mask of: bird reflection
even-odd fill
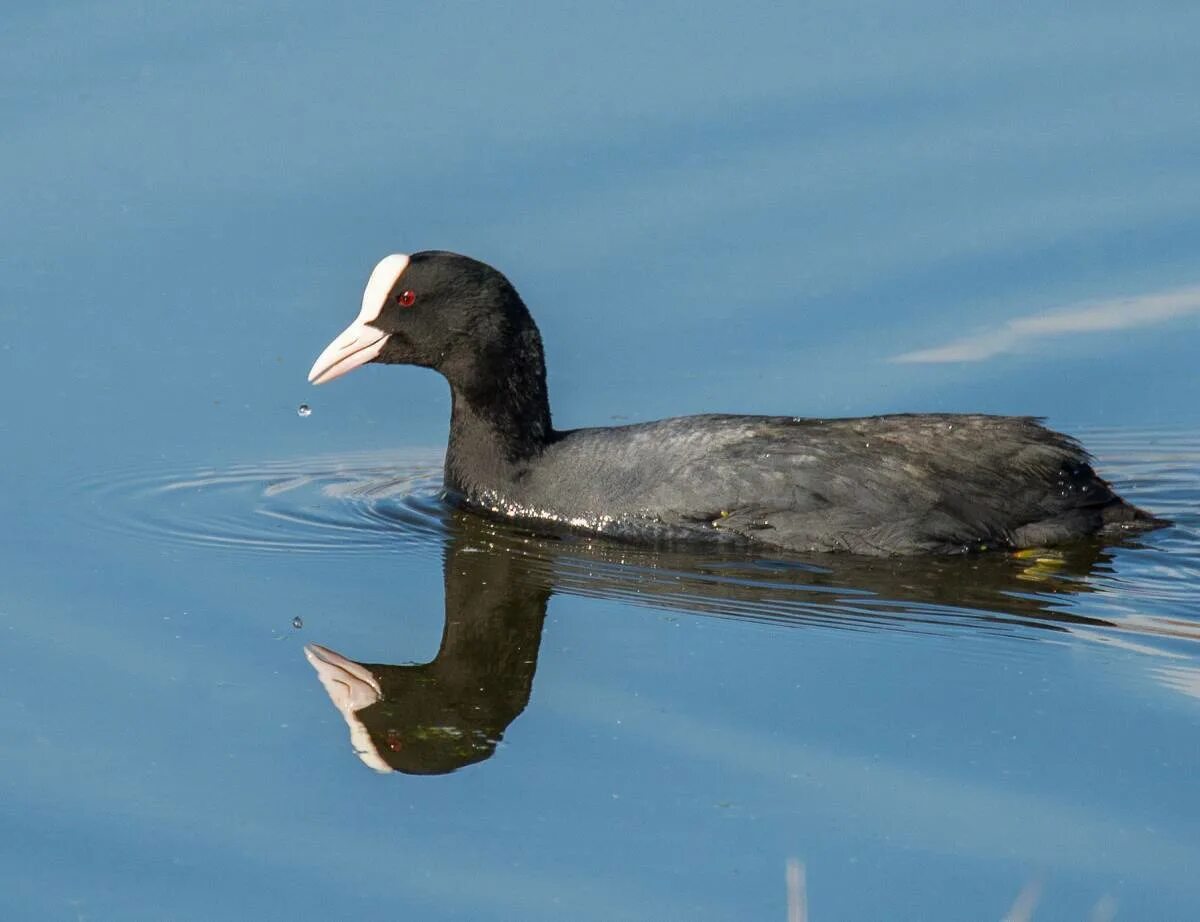
[[[305,653],[329,695],[349,724],[353,748],[364,762],[380,772],[397,771],[413,774],[442,774],[485,759],[492,754],[505,729],[523,711],[529,699],[550,589],[546,581],[528,576],[517,555],[492,549],[486,535],[460,515],[444,558],[445,624],[439,652],[430,663],[405,665],[359,664],[315,643],[306,646]]]
[[[958,557],[886,559],[824,556],[810,560],[738,556],[713,549],[703,553],[649,549],[575,537],[538,535],[457,510],[448,514],[449,534],[444,558],[445,624],[440,650],[430,663],[398,665],[360,663],[315,643],[304,649],[326,691],[350,726],[352,746],[364,763],[381,772],[440,775],[487,759],[529,701],[548,601],[553,592],[618,599],[630,604],[775,624],[943,632],[971,630],[1012,633],[1032,626],[1058,632],[1085,625],[1108,627],[1111,622],[1070,612],[1072,596],[1093,590],[1086,577],[1107,568],[1112,556],[1099,544],[1080,544],[1066,550]]]

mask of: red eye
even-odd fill
[[[411,307],[415,303],[416,297],[415,293],[410,290],[406,290],[395,297],[398,304],[404,307]]]

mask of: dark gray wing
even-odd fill
[[[1075,440],[1045,428],[1035,418],[974,415],[895,415],[841,420],[761,419],[745,439],[725,445],[720,455],[699,459],[680,472],[681,483],[719,482],[724,507],[715,511],[712,526],[791,548],[882,554],[976,549],[985,546],[1024,546],[1098,528],[1102,509],[1116,501],[1108,486],[1094,474],[1085,451]],[[700,487],[692,500],[714,494]]]
[[[785,417],[702,415],[608,429],[586,429],[567,432],[527,483],[521,501],[533,515],[556,517],[578,526],[602,530],[623,520],[660,523],[667,537],[676,529],[752,539],[802,551],[841,550],[872,554],[943,552],[1052,543],[1100,529],[1115,506],[1130,511],[1092,470],[1087,454],[1075,440],[1046,428],[1036,418],[977,415],[907,414],[830,420]]]

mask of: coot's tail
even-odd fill
[[[1172,525],[1171,521],[1151,514],[1117,497],[1113,501],[1101,509],[1103,524],[1100,532],[1107,534],[1147,531]]]

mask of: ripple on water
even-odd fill
[[[1098,467],[1128,499],[1174,521],[1174,526],[1111,548],[1076,548],[1047,561],[1017,561],[1005,556],[882,562],[826,555],[799,562],[647,549],[601,541],[546,536],[490,523],[480,549],[521,555],[530,578],[548,579],[559,592],[623,600],[631,604],[777,624],[822,624],[844,629],[943,630],[970,625],[976,630],[1011,630],[1012,624],[1085,626],[1118,643],[1129,634],[1193,648],[1200,634],[1200,435],[1189,432],[1094,430],[1080,435],[1098,459]],[[181,470],[133,470],[104,474],[80,485],[78,509],[98,525],[161,543],[209,547],[239,553],[371,554],[400,548],[440,552],[451,534],[463,539],[465,521],[441,500],[441,458],[434,454],[399,451]]]
[[[79,485],[80,502],[76,507],[88,515],[90,524],[163,543],[219,548],[247,553],[363,554],[410,544],[437,545],[445,533],[440,458],[429,454],[371,453],[182,470],[138,469],[104,473]]]

